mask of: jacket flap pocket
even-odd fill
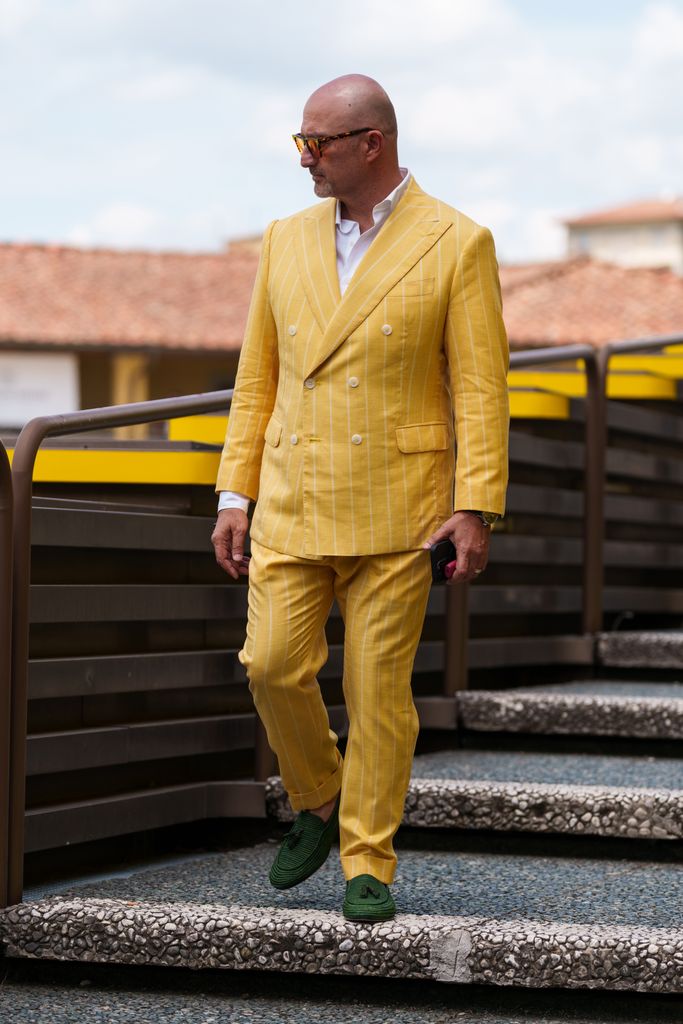
[[[280,442],[282,431],[282,426],[278,420],[271,416],[265,431],[265,441],[273,447],[277,447]]]
[[[424,279],[404,280],[401,284],[404,296],[424,296],[433,294],[434,290],[434,278],[422,278]]]
[[[396,436],[398,448],[405,453],[414,453],[447,449],[451,445],[448,424],[444,422],[435,422],[409,425],[396,428]]]

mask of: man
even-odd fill
[[[490,233],[457,211],[426,195],[398,161],[396,120],[392,104],[378,82],[350,74],[320,87],[305,104],[301,132],[294,138],[320,204],[269,226],[265,234],[217,482],[221,497],[213,541],[218,563],[234,578],[249,572],[249,609],[246,641],[240,657],[297,819],[278,852],[269,877],[282,890],[301,882],[322,865],[338,832],[346,886],[343,910],[349,920],[384,921],[396,912],[390,888],[397,860],[391,843],[402,817],[418,726],[409,683],[431,583],[429,545],[450,537],[457,547],[456,583],[474,579],[486,566],[491,522],[503,511],[507,474],[507,349],[494,248]],[[324,626],[335,597],[345,622],[344,694],[350,723],[345,759],[340,756],[315,676],[327,657]],[[248,568],[243,558],[249,500],[257,501],[251,529],[251,559]],[[454,503],[454,431],[457,438]]]

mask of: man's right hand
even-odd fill
[[[211,537],[211,541],[214,547],[216,562],[232,577],[237,580],[240,575],[248,575],[248,560],[244,556],[244,544],[248,528],[248,517],[241,509],[231,508],[220,511]]]

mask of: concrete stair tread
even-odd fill
[[[297,889],[279,894],[268,885],[267,871],[275,850],[271,842],[248,848],[189,860],[184,864],[66,888],[65,892],[0,912],[0,935],[9,955],[112,962],[366,974],[468,983],[566,987],[599,987],[660,992],[683,992],[683,867],[665,863],[402,850],[394,892],[400,910],[395,922],[371,926],[346,923],[339,912],[344,886],[338,858],[333,855],[318,873]]]
[[[595,786],[616,788],[680,790],[683,797],[683,760],[673,758],[633,757],[569,753],[547,753],[516,751],[487,751],[466,749],[442,751],[418,756],[414,759],[412,775],[413,779],[441,779],[471,781],[488,781],[501,783],[542,784],[557,786]]]
[[[498,690],[472,690],[458,694],[458,706],[462,725],[471,730],[559,734],[610,735],[662,739],[683,739],[683,683],[611,681],[592,680]]]
[[[468,699],[480,693],[492,692],[513,696],[555,695],[559,697],[567,695],[627,699],[636,699],[683,700],[683,683],[674,682],[614,680],[578,680],[552,684],[543,684],[490,691],[486,690],[472,690],[459,693],[458,697]]]
[[[617,838],[670,840],[683,838],[683,760],[668,758],[599,756],[588,754],[560,754],[468,750],[450,750],[416,757],[404,809],[403,824],[419,828],[480,829],[523,832],[592,835]],[[279,776],[267,780],[266,800],[269,813],[281,821],[291,821],[294,816]]]
[[[132,970],[124,965],[94,965],[14,959],[5,964],[2,992],[16,1022],[55,1024],[96,1021],[111,1024],[279,1024],[289,1020],[302,1024],[489,1024],[681,1024],[676,996],[605,992],[591,990],[573,991],[570,999],[553,990],[512,988],[508,986],[451,986],[420,981],[310,974],[306,978],[281,972],[195,972],[137,968]]]
[[[677,669],[683,667],[683,630],[659,630],[657,631],[620,631],[599,634],[597,644],[597,656],[599,663],[606,666],[636,668]]]

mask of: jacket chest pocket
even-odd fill
[[[433,278],[405,281],[386,297],[385,308],[388,323],[399,333],[402,326],[409,325],[413,327],[433,315],[435,300],[435,282]]]

